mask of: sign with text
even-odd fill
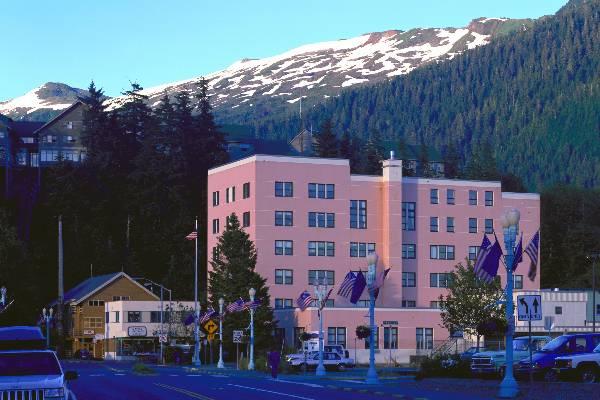
[[[518,295],[517,298],[517,305],[518,321],[538,321],[542,320],[542,308],[541,295]]]
[[[128,327],[128,336],[133,337],[142,337],[147,336],[147,330],[145,326],[130,326],[132,327]]]
[[[233,343],[242,343],[243,333],[243,331],[241,330],[234,330],[233,333]]]
[[[95,333],[96,332],[92,329],[84,329],[83,332],[84,335],[94,335]]]

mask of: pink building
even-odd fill
[[[527,241],[540,225],[540,202],[538,193],[502,193],[499,182],[492,182],[402,177],[402,160],[384,160],[383,176],[350,175],[349,160],[256,155],[209,170],[208,177],[208,250],[211,255],[228,216],[235,212],[256,245],[258,255],[257,272],[267,279],[273,307],[287,341],[292,344],[302,330],[318,331],[317,309],[310,307],[302,313],[295,305],[296,299],[303,290],[313,291],[313,278],[325,278],[336,289],[323,313],[325,342],[344,344],[354,355],[356,326],[368,324],[368,295],[367,290],[356,306],[335,293],[348,271],[367,270],[366,254],[374,249],[379,256],[379,267],[392,268],[376,303],[376,322],[378,326],[378,362],[386,362],[390,359],[407,362],[410,355],[429,353],[435,343],[447,340],[450,335],[441,325],[437,303],[439,295],[445,293],[447,275],[457,263],[468,257],[474,258],[484,232],[499,226],[499,218],[507,208],[518,208],[521,212],[520,229]],[[535,282],[529,282],[523,264],[515,276],[515,288],[527,290],[539,289],[539,273]],[[360,361],[366,360],[365,342],[357,341],[357,355]],[[504,286],[505,276],[502,270],[501,277]]]

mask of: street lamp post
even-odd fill
[[[319,362],[316,371],[316,376],[325,376],[326,372],[323,361],[323,352],[324,346],[323,335],[323,316],[322,314],[324,297],[326,296],[327,290],[327,280],[326,276],[321,282],[318,278],[313,282],[314,286],[314,291],[316,296],[318,300],[318,305],[319,309],[318,313],[319,321]]]
[[[366,379],[366,384],[378,384],[378,379],[377,372],[375,368],[375,348],[374,344],[375,338],[375,319],[374,315],[375,311],[375,299],[373,287],[375,285],[377,269],[376,268],[378,257],[376,253],[372,252],[367,257],[368,267],[367,278],[367,282],[369,289],[369,297],[370,301],[369,306],[369,325],[370,329],[369,350],[369,367]]]
[[[254,362],[254,306],[254,302],[256,291],[254,288],[250,288],[249,291],[250,300],[251,304],[250,309],[250,350],[248,368],[250,370],[254,370],[255,367]]]
[[[219,298],[218,302],[219,306],[219,317],[220,315],[219,322],[219,360],[217,366],[217,368],[224,368],[223,355],[223,349],[222,345],[223,337],[223,309],[225,301],[223,298]]]
[[[593,322],[592,330],[595,334],[596,330],[596,286],[596,262],[599,257],[600,259],[600,252],[596,251],[591,253],[587,258],[592,260],[592,324]]]
[[[201,366],[200,353],[199,326],[199,320],[200,310],[198,302],[198,220],[196,216],[195,223],[195,230],[196,234],[195,241],[195,251],[194,274],[194,312],[195,316],[194,321],[194,338],[195,342],[193,360],[196,367]]]
[[[158,286],[160,289],[160,332],[159,337],[160,353],[159,357],[161,364],[164,364],[164,344],[162,340],[164,333],[164,312],[163,291],[165,290],[169,292],[169,308],[172,313],[172,290],[169,289],[158,283],[146,278],[134,278],[137,280],[141,280],[145,281],[144,286],[146,287],[150,287],[150,290],[152,290],[152,285]]]
[[[506,364],[504,377],[500,385],[498,396],[502,398],[512,398],[516,397],[519,391],[518,385],[513,374],[513,345],[514,323],[513,286],[513,273],[512,268],[515,255],[514,248],[518,231],[518,226],[520,218],[519,210],[513,209],[508,211],[501,217],[501,221],[503,229],[506,254],[505,259],[507,278],[505,293],[506,301],[506,319],[507,323],[506,348]]]
[[[48,350],[50,347],[50,323],[53,317],[53,310],[51,307],[48,311],[46,308],[43,308],[42,313],[42,317],[45,322],[46,326],[46,343]]]

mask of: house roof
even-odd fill
[[[18,136],[30,136],[34,135],[37,130],[41,128],[45,124],[44,122],[30,121],[11,121],[9,125],[12,132]]]
[[[37,129],[34,133],[37,133],[42,130],[50,126],[77,107],[81,105],[85,105],[84,101],[78,100],[77,101],[63,111],[55,117],[50,120]]]
[[[117,279],[123,277],[129,280],[143,289],[154,297],[158,299],[156,295],[137,282],[128,275],[123,272],[116,273],[113,273],[91,277],[81,282],[77,285],[64,293],[64,303],[79,303]],[[50,304],[52,305],[57,304],[57,299]]]

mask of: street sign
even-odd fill
[[[160,335],[159,336],[159,342],[162,343],[167,343],[168,339],[167,341],[167,336],[166,334],[162,334]]]
[[[542,308],[541,295],[518,295],[517,298],[517,303],[518,321],[537,321],[542,320]]]
[[[214,333],[212,334],[208,334],[207,339],[210,341],[214,340],[215,335]]]
[[[243,331],[241,330],[234,330],[233,333],[233,343],[242,343]]]
[[[210,334],[214,334],[218,329],[218,325],[212,320],[208,320],[207,322],[203,324],[203,328],[210,336]]]

